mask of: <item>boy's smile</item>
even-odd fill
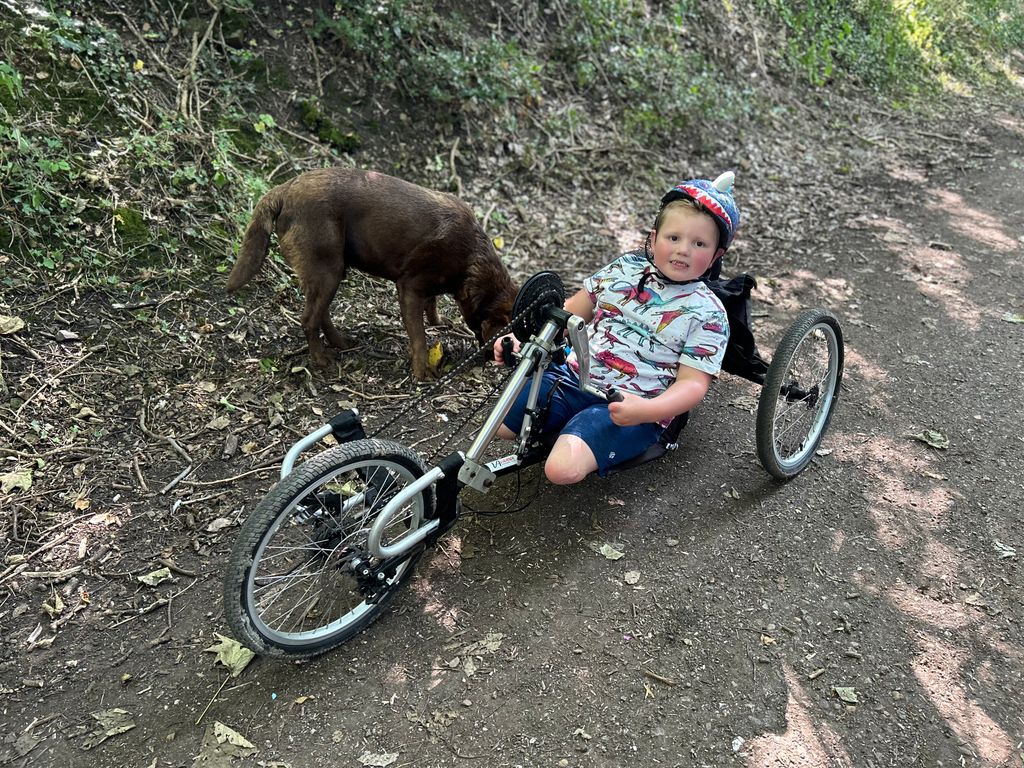
[[[652,232],[654,265],[670,280],[681,281],[697,279],[709,268],[718,254],[718,229],[711,216],[688,208],[681,207],[667,211],[659,231]]]

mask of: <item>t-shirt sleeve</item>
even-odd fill
[[[621,280],[624,271],[627,266],[624,261],[627,256],[623,256],[603,267],[589,277],[583,279],[583,287],[588,293],[592,303],[596,305],[598,296],[602,293],[603,286],[607,285],[610,280]]]
[[[715,377],[720,373],[729,337],[729,326],[726,312],[717,302],[713,304],[709,301],[704,312],[691,320],[689,330],[678,363],[703,371]]]

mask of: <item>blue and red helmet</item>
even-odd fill
[[[740,214],[732,192],[735,176],[733,172],[727,171],[712,181],[705,179],[694,179],[681,182],[664,195],[661,201],[661,210],[670,202],[678,199],[689,198],[695,201],[714,219],[719,230],[719,247],[724,251],[728,249],[740,224]]]

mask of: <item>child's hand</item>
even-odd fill
[[[609,403],[608,408],[611,419],[617,426],[633,426],[647,423],[652,420],[646,416],[647,399],[620,391],[623,399],[617,402]]]
[[[510,334],[498,338],[495,342],[493,348],[493,357],[495,365],[501,365],[505,364],[502,343],[504,339],[511,339],[513,343],[512,350],[515,354],[519,351],[521,344],[514,334]]]

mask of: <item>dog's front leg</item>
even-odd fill
[[[409,341],[409,349],[413,375],[418,379],[434,378],[438,377],[438,371],[428,366],[427,357],[426,336],[424,322],[425,299],[421,293],[412,287],[398,283],[398,294],[402,318]]]

